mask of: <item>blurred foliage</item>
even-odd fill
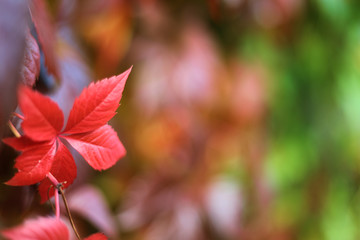
[[[98,79],[116,74],[134,65],[133,71],[126,86],[118,114],[112,122],[127,150],[128,155],[110,170],[97,174],[92,173],[84,179],[101,190],[91,194],[103,194],[107,210],[93,209],[88,211],[106,212],[102,220],[117,229],[103,230],[122,239],[238,239],[317,240],[360,239],[360,203],[360,14],[360,3],[356,1],[316,0],[234,0],[182,1],[141,0],[133,1],[97,0],[85,1],[64,0],[50,6],[59,38],[68,40],[70,35],[77,41],[66,41],[86,59],[82,61]],[[77,221],[82,222],[83,232],[91,231],[104,225],[98,223],[81,208]],[[75,197],[82,185],[76,183],[68,193]],[[73,101],[74,89],[69,101],[66,94],[56,98],[59,102]],[[64,54],[64,46],[58,43],[57,54]],[[71,77],[71,68],[64,72]]]

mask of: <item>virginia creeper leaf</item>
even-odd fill
[[[70,240],[69,231],[66,225],[62,221],[55,218],[45,217],[40,217],[40,218],[28,220],[23,225],[6,230],[2,231],[3,236],[10,240]]]
[[[50,173],[62,184],[62,188],[65,189],[75,180],[77,173],[77,169],[73,158],[70,152],[62,142],[58,140],[58,146],[57,150],[52,167],[51,168]],[[54,196],[54,191],[48,191],[52,184],[49,179],[45,178],[40,184],[38,188],[41,199],[41,203],[47,202],[48,198]]]
[[[116,132],[108,125],[105,125],[91,132],[76,134],[69,135],[64,137],[84,158],[88,163],[92,167],[97,170],[103,170],[108,168],[114,165],[118,159],[125,155],[126,151],[119,139]]]
[[[105,79],[95,83],[91,83],[89,87],[84,89],[80,96],[75,101],[72,109],[70,113],[66,128],[65,127],[64,133],[81,133],[91,131],[96,129],[107,123],[115,114],[115,111],[119,105],[119,102],[121,98],[125,83],[131,70],[131,68],[120,75]]]
[[[39,145],[39,142],[36,142],[24,135],[18,138],[16,137],[11,137],[2,139],[3,142],[18,151],[23,151],[31,148],[36,147]]]
[[[106,123],[113,116],[121,98],[123,89],[127,78],[132,68],[120,75],[99,81],[83,91],[75,102],[70,114],[66,130],[62,131],[64,120],[63,112],[53,100],[24,86],[19,89],[19,105],[24,115],[24,119],[21,125],[25,134],[19,138],[7,138],[2,141],[23,153],[16,160],[15,166],[18,170],[14,177],[6,183],[10,185],[29,185],[40,182],[39,191],[43,202],[47,200],[47,192],[52,183],[46,177],[49,172],[66,188],[76,179],[76,166],[70,152],[61,141],[65,139],[75,148],[94,169],[101,170],[106,169],[115,164],[118,159],[124,156],[126,152],[115,131]],[[51,196],[54,193],[50,191]]]
[[[27,87],[21,87],[19,93],[19,104],[25,118],[21,125],[25,134],[32,139],[38,141],[50,140],[57,136],[57,135],[61,130],[63,126],[64,120],[63,114],[61,110],[56,103],[52,101],[49,97],[44,96],[38,92],[34,91]]]
[[[56,141],[50,141],[43,143],[39,144],[35,147],[29,149],[23,152],[16,160],[15,167],[18,171],[13,178],[9,180],[6,184],[16,186],[29,185],[34,184],[40,181],[45,178],[46,174],[50,171],[54,158],[56,150]]]

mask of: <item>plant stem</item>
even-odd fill
[[[57,179],[50,173],[50,172],[46,174],[46,176],[53,184],[55,188],[59,185],[59,183]]]
[[[69,217],[70,222],[78,240],[82,240],[77,230],[72,217],[71,214],[65,195],[62,188],[62,185],[50,172],[46,174],[46,176],[51,182],[54,186],[55,207],[55,211],[56,219],[60,221],[60,211],[59,194],[61,194],[67,213]],[[15,136],[15,137],[20,138],[21,136],[20,134],[10,120],[8,123],[10,129]],[[24,117],[16,113],[12,114],[23,120],[25,118]]]
[[[55,198],[55,211],[56,219],[59,220],[60,220],[60,210],[59,197],[59,193],[57,188],[54,188],[55,194],[54,192]]]
[[[56,219],[60,220],[60,210],[59,197],[58,186],[61,186],[57,179],[49,172],[46,176],[51,181],[54,186],[55,192],[54,191],[55,199],[55,211]]]
[[[24,117],[21,115],[15,112],[13,112],[13,115],[17,117],[22,120],[24,120]]]
[[[15,127],[9,119],[8,124],[8,125],[11,131],[14,135],[15,137],[20,138],[21,136],[17,129]]]
[[[8,124],[8,125],[11,131],[14,135],[15,137],[20,138],[21,136],[20,134],[11,121],[9,119]],[[15,112],[12,113],[12,114],[22,120],[24,120],[24,117],[21,115]]]
[[[48,189],[47,194],[47,198],[50,204],[53,211],[54,212],[56,212],[55,208],[53,204],[50,200],[49,192],[50,190],[53,186],[51,185]]]
[[[67,201],[64,193],[61,187],[60,185],[58,189],[61,195],[67,212],[70,222],[75,233],[77,238],[80,240],[81,240],[81,238],[79,234],[73,221],[73,219],[71,215],[70,209],[69,209]]]

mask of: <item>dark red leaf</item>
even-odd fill
[[[64,137],[84,158],[88,162],[90,166],[97,170],[103,170],[108,168],[112,166],[122,157],[126,154],[126,151],[119,139],[116,132],[108,125],[105,125],[91,132],[78,134],[74,134]]]
[[[38,92],[36,92],[27,87],[21,87],[19,93],[19,104],[25,118],[22,123],[22,127],[26,135],[32,139],[38,141],[50,140],[57,136],[57,135],[61,130],[63,126],[64,120],[63,114],[61,110],[56,103],[51,100],[50,98],[43,95]]]
[[[60,141],[58,141],[58,146],[57,150],[52,167],[51,168],[50,173],[62,184],[62,188],[65,189],[72,184],[76,177],[77,173],[77,169],[73,158],[71,154],[64,144]],[[40,184],[38,188],[41,199],[41,203],[47,202],[48,198],[54,196],[54,191],[48,191],[52,184],[49,179],[45,178]],[[49,197],[48,195],[49,192]]]
[[[50,17],[48,9],[44,0],[33,0],[29,1],[29,5],[32,19],[35,25],[41,46],[44,53],[45,59],[45,63],[47,67],[49,72],[55,76],[58,80],[60,79],[57,60],[55,53],[55,49],[56,37],[54,28],[52,20]]]
[[[22,82],[26,85],[31,86],[33,86],[37,77],[38,77],[40,69],[40,52],[39,47],[36,41],[29,31],[28,32],[26,36],[25,52],[23,61],[23,65],[21,71]]]
[[[56,150],[56,141],[50,141],[48,142],[42,143],[35,147],[23,152],[16,160],[15,167],[18,171],[13,178],[9,180],[6,184],[15,186],[28,185],[34,184],[44,179],[46,175],[50,170],[53,162]]]
[[[40,218],[34,219],[26,221],[23,225],[10,229],[2,231],[3,236],[10,240],[70,240],[69,231],[65,224],[61,221],[55,218],[45,217]]]
[[[80,96],[75,101],[72,109],[70,113],[68,121],[64,131],[65,134],[74,133],[82,133],[91,131],[96,129],[107,123],[115,114],[115,110],[118,108],[124,87],[126,81],[131,70],[131,68],[122,74],[90,84],[88,88],[84,89]]]

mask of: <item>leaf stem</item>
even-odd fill
[[[65,195],[61,186],[59,186],[58,189],[61,195],[67,212],[70,222],[75,233],[77,238],[80,240],[81,240],[81,238],[77,230],[72,217],[71,214]]]
[[[47,194],[47,198],[50,204],[53,211],[54,213],[56,211],[54,206],[52,202],[50,200],[49,192],[53,186],[54,185],[50,185],[50,187],[48,189]]]
[[[60,220],[60,212],[59,195],[58,186],[62,186],[61,185],[55,177],[49,172],[46,176],[51,181],[54,186],[54,190],[55,190],[54,194],[55,198],[55,211],[56,219]]]
[[[24,116],[21,115],[15,112],[13,112],[13,115],[17,117],[22,120],[24,120]]]
[[[8,124],[8,125],[11,131],[14,135],[15,137],[20,138],[21,136],[17,129],[15,127],[9,119]]]
[[[46,176],[52,183],[55,187],[56,188],[59,184],[58,180],[50,173],[50,172],[46,174]]]
[[[55,194],[54,193],[55,197],[55,211],[56,219],[59,220],[60,220],[60,210],[59,197],[59,193],[57,188],[54,188]]]
[[[55,188],[55,205],[56,219],[60,219],[60,209],[59,198],[59,194],[61,194],[67,213],[69,217],[70,222],[75,233],[77,238],[80,240],[81,240],[81,238],[77,230],[72,217],[64,192],[62,188],[62,183],[58,183],[60,182],[49,172],[46,176],[51,181]]]

